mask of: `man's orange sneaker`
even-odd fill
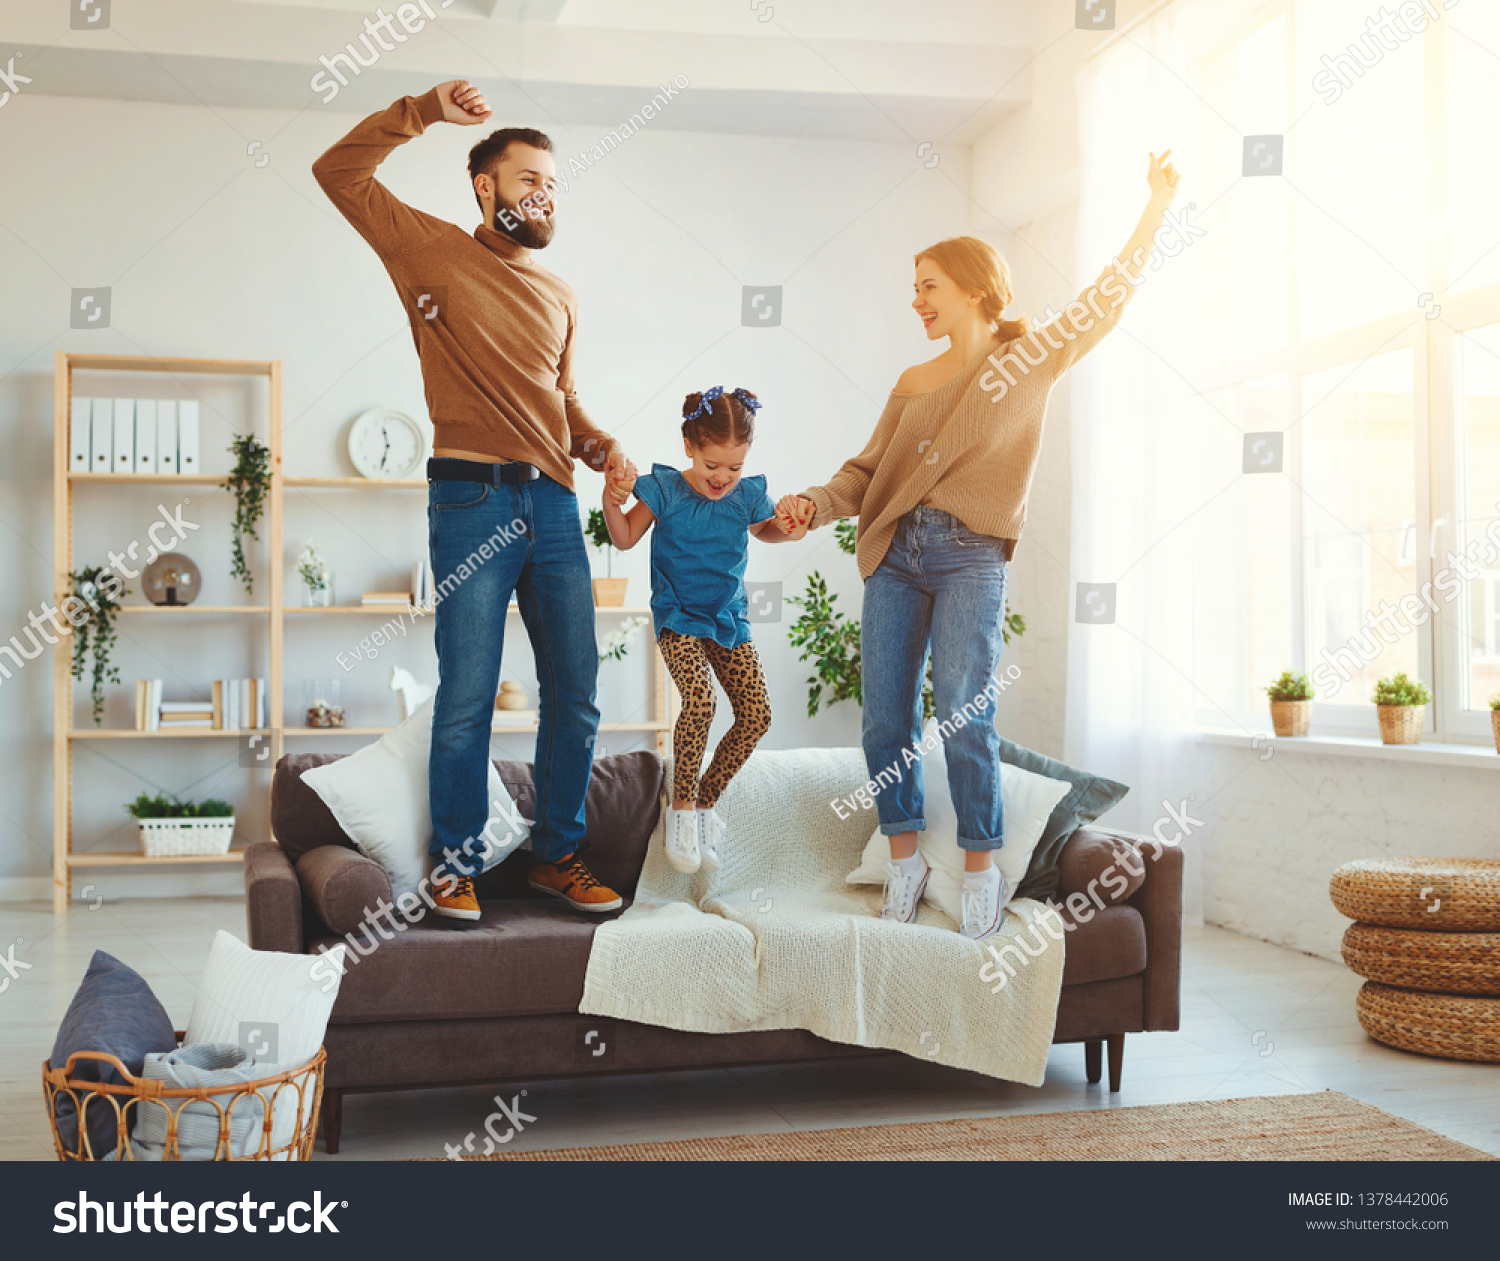
[[[454,919],[476,921],[481,918],[480,906],[474,892],[472,878],[449,876],[434,882],[433,896],[434,908],[438,915]]]
[[[614,891],[599,883],[575,851],[573,855],[553,863],[532,864],[527,881],[531,888],[560,897],[577,910],[592,913],[603,913],[619,909],[623,904],[623,899]]]

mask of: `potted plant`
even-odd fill
[[[1381,737],[1384,745],[1420,743],[1426,705],[1431,699],[1431,693],[1422,681],[1409,679],[1405,672],[1399,672],[1394,675],[1377,681],[1373,698],[1377,708]]]
[[[96,726],[101,726],[104,703],[104,685],[107,681],[120,682],[121,676],[111,657],[118,637],[115,622],[120,606],[120,596],[131,593],[116,574],[101,566],[92,566],[67,574],[71,587],[69,597],[61,602],[65,606],[73,599],[91,609],[92,614],[74,627],[70,676],[81,681],[86,664],[91,668],[92,715]]]
[[[234,829],[234,810],[228,802],[211,798],[195,803],[158,793],[151,796],[144,791],[124,809],[137,819],[144,853],[149,858],[159,858],[201,855],[221,855],[228,852]]]
[[[1281,676],[1264,689],[1269,697],[1273,729],[1276,737],[1304,737],[1308,734],[1315,691],[1307,675],[1301,672],[1284,671]]]
[[[1492,727],[1497,753],[1500,753],[1500,692],[1496,692],[1489,700],[1492,720]]]
[[[623,607],[628,583],[626,578],[616,579],[612,578],[612,559],[615,549],[607,527],[602,509],[593,509],[589,515],[586,534],[590,543],[604,552],[606,561],[606,578],[592,578],[595,607]]]
[[[304,548],[297,558],[297,571],[303,582],[305,595],[303,604],[307,607],[331,607],[333,600],[333,585],[331,568],[313,540],[309,538]]]
[[[221,485],[235,497],[231,575],[240,579],[247,594],[253,591],[253,576],[248,568],[242,539],[246,535],[259,539],[257,525],[264,511],[270,488],[270,448],[251,435],[237,435],[231,442],[230,450],[235,459],[234,467]]]
[[[790,643],[802,649],[798,660],[815,662],[816,674],[808,678],[808,717],[815,717],[828,689],[827,706],[849,698],[862,705],[861,624],[833,607],[838,595],[828,593],[826,580],[815,570],[809,577],[803,597],[787,596],[787,603],[803,605],[804,611],[789,628]],[[857,551],[857,527],[851,519],[842,519],[833,526],[838,548],[852,556]],[[923,723],[937,715],[930,658],[922,690]],[[1022,615],[1006,611],[1001,632],[1004,644],[1025,633],[1026,627]]]

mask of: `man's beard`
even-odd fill
[[[551,216],[541,219],[530,218],[520,206],[505,199],[497,193],[497,202],[492,224],[493,229],[524,247],[532,249],[543,249],[550,243],[555,231],[555,224]]]

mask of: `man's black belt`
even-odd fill
[[[494,486],[504,483],[528,482],[541,477],[541,471],[534,465],[525,461],[485,462],[449,457],[430,457],[427,462],[427,479],[469,481]]]

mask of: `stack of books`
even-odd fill
[[[406,591],[375,591],[361,593],[361,607],[378,608],[404,609],[412,607],[431,612],[435,607],[435,584],[429,563],[424,559],[413,563],[410,589]]]
[[[163,701],[162,696],[163,679],[138,680],[136,686],[135,730],[147,731],[199,727],[217,730],[236,730],[267,727],[268,708],[266,679],[248,678],[212,680],[210,699],[184,701]]]

